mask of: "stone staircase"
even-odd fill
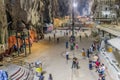
[[[8,77],[9,75],[10,80],[33,80],[34,76],[34,74],[32,73],[33,72],[28,69],[20,66],[14,65],[10,65],[6,68],[1,69],[4,70],[8,72]]]

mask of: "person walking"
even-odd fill
[[[39,75],[39,80],[44,80],[44,77],[42,72],[40,76]]]
[[[54,32],[54,41],[56,37],[55,33]]]
[[[76,58],[74,56],[72,63],[72,68],[76,68]]]
[[[51,37],[49,35],[49,43],[51,41]]]
[[[90,46],[89,51],[90,55],[91,54],[93,53],[93,48],[94,47]]]
[[[79,46],[78,47],[78,43],[75,44],[76,50],[78,50]]]
[[[74,50],[74,46],[73,42],[70,46],[70,49],[71,51]]]
[[[68,49],[68,41],[66,41],[66,49]]]
[[[95,45],[95,43],[92,44],[93,51],[95,51],[96,50]]]
[[[79,37],[81,42],[81,35]]]
[[[48,80],[53,80],[52,74],[49,74]]]
[[[67,50],[66,55],[66,59],[68,62],[69,58],[69,52]]]
[[[57,38],[57,43],[59,43],[59,38]]]
[[[68,32],[66,32],[66,36],[68,36]]]
[[[89,70],[92,70],[92,62],[93,61],[89,60]]]
[[[89,55],[90,53],[88,48],[87,51],[87,56],[89,59],[90,56]]]
[[[101,67],[102,74],[105,75],[105,72],[106,68],[104,64],[102,64]]]
[[[100,45],[98,43],[96,47],[98,52],[99,52],[100,48]]]
[[[76,59],[76,68],[79,69],[79,62],[77,58]]]
[[[83,47],[82,51],[82,55],[84,59],[85,57],[85,49]]]

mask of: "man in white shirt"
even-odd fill
[[[69,60],[69,53],[70,52],[66,51],[66,60]]]
[[[106,73],[105,72],[106,67],[105,66],[103,63],[101,69],[102,70],[102,74]]]

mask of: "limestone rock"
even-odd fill
[[[4,0],[0,0],[0,43],[4,43],[8,41],[6,41],[7,35],[7,21],[6,17],[5,8]]]

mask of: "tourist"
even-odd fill
[[[76,58],[74,56],[72,63],[72,68],[76,68]]]
[[[102,80],[102,75],[103,77],[102,70],[102,66],[99,66],[97,72],[98,70],[99,78],[98,80]]]
[[[75,62],[76,60],[76,68],[79,69],[79,62],[77,58],[76,58]]]
[[[99,60],[99,58],[97,54],[96,53],[93,57],[93,61],[94,63]]]
[[[69,46],[71,46],[70,49],[71,51],[74,50],[74,44],[73,43]]]
[[[68,41],[66,41],[66,49],[68,49]]]
[[[59,38],[57,38],[57,43],[59,43]]]
[[[95,49],[95,43],[92,44],[93,51],[95,51],[96,47]]]
[[[105,70],[106,68],[104,64],[101,65],[102,74],[104,75],[105,74]]]
[[[90,54],[94,53],[93,52],[93,47],[91,45],[89,49]]]
[[[54,32],[54,41],[56,37],[55,33]]]
[[[68,32],[66,32],[67,37],[68,36]]]
[[[53,80],[52,74],[49,74],[48,80]]]
[[[90,56],[89,55],[90,53],[88,48],[87,51],[87,56],[89,59]]]
[[[98,52],[99,52],[100,48],[99,43],[96,47]]]
[[[74,48],[76,44],[75,43],[74,41],[73,44]]]
[[[95,63],[96,72],[97,72],[100,65],[100,61],[99,63],[98,59]]]
[[[79,46],[78,48],[78,43],[75,44],[76,50],[78,50]]]
[[[68,62],[69,58],[69,52],[67,50],[66,55],[66,59]]]
[[[92,70],[92,62],[93,61],[89,60],[89,69]]]
[[[49,35],[49,43],[51,41],[51,37]]]
[[[84,59],[85,57],[85,49],[83,47],[82,51],[82,55]]]
[[[42,72],[40,76],[39,75],[39,80],[44,80],[44,77]]]
[[[41,66],[42,66],[42,62],[39,60],[38,59],[35,63],[35,67],[37,68]]]
[[[81,42],[81,35],[79,37]]]
[[[105,76],[103,75],[101,79],[101,80],[105,80]]]
[[[17,47],[15,43],[13,46],[15,53],[17,51]]]

